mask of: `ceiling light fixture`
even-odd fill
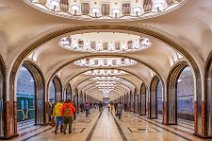
[[[124,33],[104,32],[90,32],[92,33],[87,33],[71,35],[70,36],[62,37],[60,41],[59,42],[59,46],[66,49],[73,51],[87,52],[94,53],[119,53],[134,52],[143,50],[147,49],[151,46],[151,42],[149,38],[130,34]]]
[[[62,0],[64,1],[58,0],[24,0],[25,1],[30,5],[31,5],[42,11],[44,11],[51,14],[63,17],[74,18],[82,20],[93,20],[91,19],[98,20],[96,19],[107,21],[111,21],[130,20],[139,19],[151,17],[159,15],[163,12],[170,11],[170,9],[174,9],[184,2],[186,0],[172,0],[170,3],[170,0],[152,0],[153,5],[146,3],[144,3],[144,0],[137,0],[135,3],[134,0],[130,0],[127,2],[124,0],[120,0],[115,2],[115,4],[114,5],[114,1],[102,0],[95,0],[93,5],[93,1],[81,0]],[[146,10],[142,10],[145,9],[152,9],[152,11]],[[71,4],[72,6],[69,5]],[[53,7],[53,12],[52,10]]]
[[[119,67],[135,65],[137,62],[134,60],[127,58],[123,58],[118,57],[114,58],[87,58],[78,60],[73,63],[76,65],[86,67]]]
[[[110,75],[108,76],[112,75],[110,76],[119,75],[123,75],[128,73],[126,72],[121,70],[113,69],[105,69],[107,70],[101,69],[94,69],[96,70],[91,70],[84,73],[82,74],[89,75],[104,76]]]

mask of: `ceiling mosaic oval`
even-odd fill
[[[73,51],[87,52],[92,53],[119,53],[134,52],[144,50],[150,47],[151,46],[151,42],[149,38],[141,36],[124,33],[112,32],[92,32],[88,33],[76,34],[64,37],[59,41],[59,47],[67,49]]]
[[[185,0],[127,0],[129,1],[123,0],[115,0],[111,1],[105,0],[24,0],[27,4],[43,12],[44,12],[57,16],[74,19],[83,20],[106,21],[104,22],[122,21],[126,21],[144,19],[153,17],[161,15],[174,10],[178,8],[182,5],[183,5]]]
[[[79,66],[86,67],[118,67],[131,66],[136,64],[137,62],[135,60],[127,58],[119,57],[110,57],[102,58],[98,57],[95,57],[91,58],[86,58],[75,61],[74,64]]]

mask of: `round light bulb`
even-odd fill
[[[92,11],[93,13],[97,13],[97,15],[100,11],[100,9],[98,8],[93,8]]]
[[[76,5],[73,5],[72,8],[73,11],[78,11],[76,12],[80,11],[80,7]]]
[[[52,6],[57,6],[55,7],[59,6],[59,0],[51,0],[50,3]]]
[[[121,11],[117,8],[116,8],[112,10],[113,14],[119,14],[120,12]]]
[[[140,13],[141,12],[141,8],[140,7],[136,7],[134,8],[133,9],[134,13]]]

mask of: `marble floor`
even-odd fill
[[[74,141],[199,141],[203,140],[192,135],[194,127],[192,122],[188,122],[183,120],[179,120],[179,124],[170,126],[162,125],[161,122],[161,118],[153,120],[148,119],[144,116],[140,116],[136,114],[124,112],[121,119],[119,119],[115,116],[113,112],[108,111],[105,108],[101,114],[98,110],[92,110],[90,115],[87,117],[85,117],[85,113],[81,113],[77,115],[77,119],[74,121],[73,126],[72,133],[64,135],[65,134],[59,133],[56,136],[54,133],[54,127],[48,126],[34,126],[34,121],[32,120],[27,122],[23,122],[18,124],[18,132],[19,136],[11,141],[69,141],[67,140]]]

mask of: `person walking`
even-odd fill
[[[82,102],[80,105],[81,113],[83,113],[84,109],[84,104]]]
[[[60,124],[61,127],[60,128],[62,133],[63,125],[63,119],[61,111],[62,105],[63,107],[62,101],[60,101],[56,103],[53,110],[53,118],[56,118],[56,121],[55,134],[57,134],[57,131]]]
[[[76,106],[76,105],[74,101],[72,101],[72,104],[75,108],[74,116],[74,120],[76,120],[76,110],[79,108],[77,107]]]
[[[108,109],[108,113],[111,109],[111,105],[112,104],[108,103],[107,107]]]
[[[117,115],[117,103],[114,103],[115,115],[116,117]]]
[[[121,119],[123,107],[121,101],[117,106],[117,115],[119,119]]]
[[[63,105],[61,111],[62,114],[64,118],[64,126],[63,133],[66,134],[67,125],[68,127],[69,125],[69,134],[72,133],[72,129],[73,117],[75,110],[76,110],[74,106],[72,105],[70,100],[67,100]]]
[[[99,111],[100,113],[103,109],[103,104],[101,100],[98,105],[99,107]]]
[[[90,108],[90,105],[87,101],[84,106],[86,113],[86,117],[88,117]]]

